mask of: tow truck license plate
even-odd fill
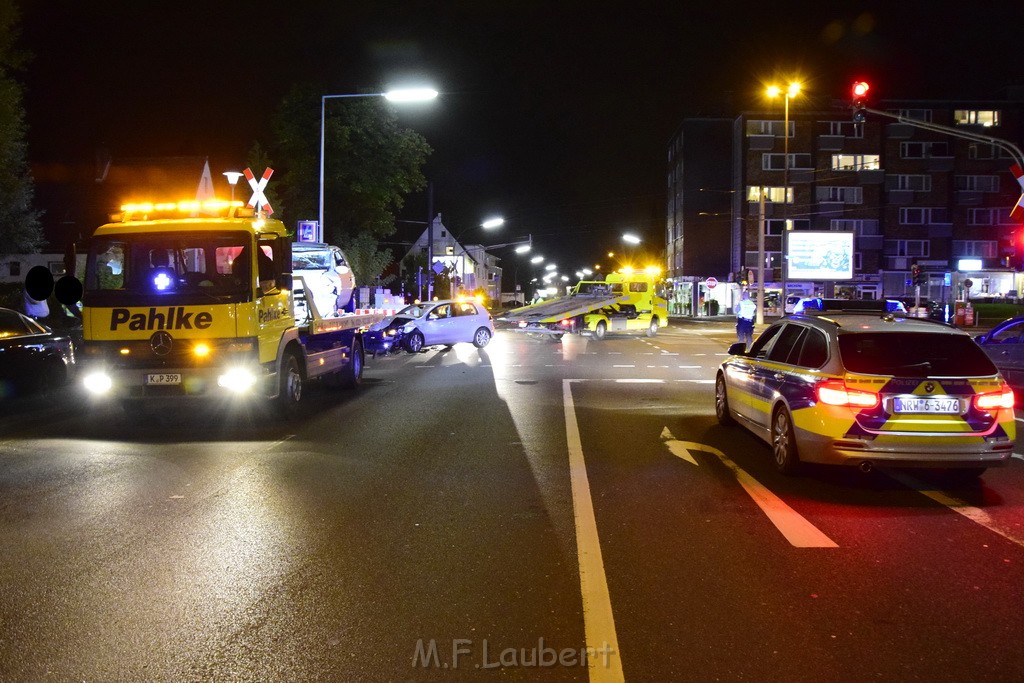
[[[181,385],[181,373],[155,373],[146,375],[145,382],[148,385]]]
[[[960,414],[960,399],[952,398],[904,398],[896,397],[894,401],[894,413],[943,414]]]

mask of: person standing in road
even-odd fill
[[[750,299],[749,291],[744,290],[736,307],[737,322],[736,326],[738,341],[743,342],[748,350],[753,340],[754,318],[756,314],[756,306]]]

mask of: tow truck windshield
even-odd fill
[[[248,301],[253,293],[250,238],[245,232],[232,232],[222,233],[153,233],[141,235],[122,235],[94,238],[89,249],[84,287],[84,303],[95,306],[124,305],[149,305],[157,298],[161,303],[176,304],[226,303]]]

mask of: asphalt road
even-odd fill
[[[35,402],[4,405],[0,425],[0,680],[176,681],[612,680],[1018,680],[1024,677],[1024,656],[1018,647],[1024,562],[1024,463],[989,471],[978,486],[950,490],[940,478],[919,473],[814,469],[795,479],[775,474],[766,446],[740,429],[720,428],[713,415],[713,371],[734,335],[727,324],[679,324],[652,339],[633,337],[545,342],[501,332],[484,351],[466,345],[369,360],[364,385],[354,393],[313,387],[304,418],[287,424],[256,413],[179,413],[134,423],[115,409],[89,406],[70,396],[56,406]]]

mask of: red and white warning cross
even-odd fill
[[[1010,212],[1010,218],[1015,221],[1024,220],[1024,195],[1023,193]],[[1010,169],[1015,176],[1018,182],[1024,191],[1024,170],[1017,164],[1013,164]]]
[[[257,181],[251,170],[247,167],[244,171],[245,176],[249,184],[253,191],[253,195],[249,200],[247,204],[252,207],[258,207],[264,211],[268,216],[273,214],[273,210],[264,193],[264,191],[273,173],[273,169],[268,167],[265,170],[260,180]]]

